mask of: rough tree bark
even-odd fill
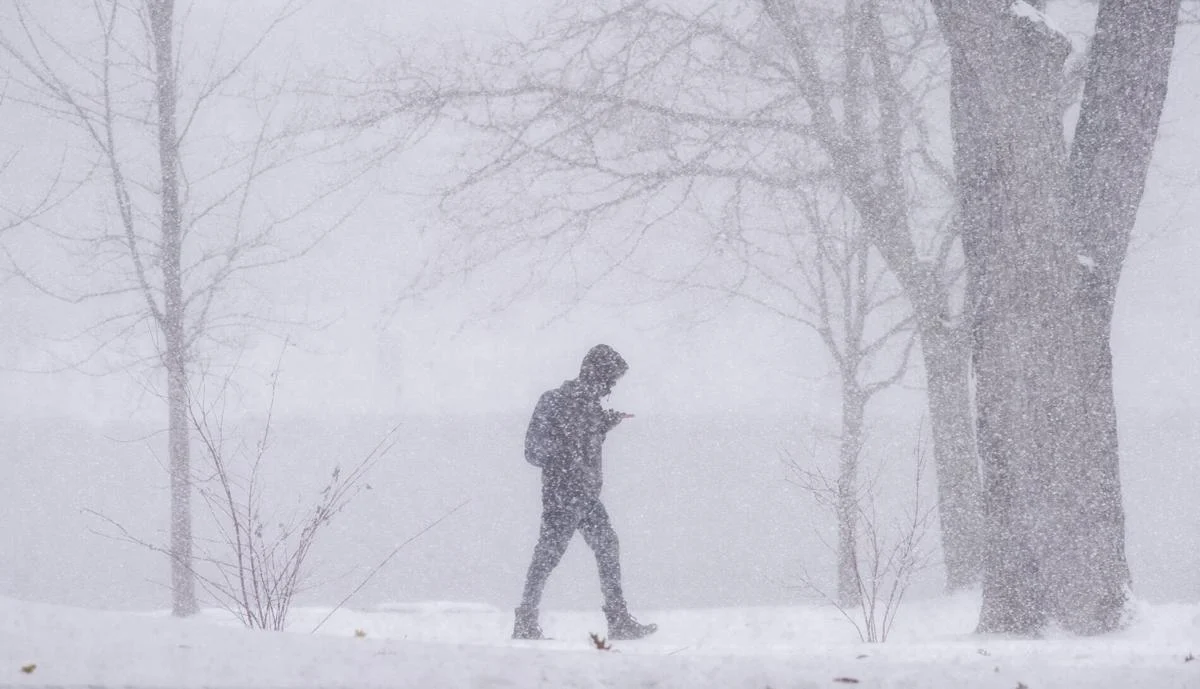
[[[980,453],[984,469],[986,551],[980,631],[1036,634],[1052,620],[1077,633],[1101,633],[1121,625],[1130,581],[1124,550],[1124,526],[1109,336],[1117,283],[1142,192],[1164,98],[1180,0],[1103,1],[1100,6],[1079,119],[1070,152],[1063,136],[1063,117],[1057,96],[1070,46],[1030,4],[993,0],[954,3],[934,1],[952,56],[952,121],[964,244],[974,316],[972,340]]]

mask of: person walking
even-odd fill
[[[515,612],[513,639],[543,639],[538,610],[543,590],[551,572],[557,566],[575,532],[580,532],[595,556],[598,566],[609,640],[629,640],[643,638],[658,629],[655,624],[641,624],[628,612],[622,589],[618,538],[600,498],[603,474],[601,447],[608,432],[631,415],[602,408],[601,403],[628,368],[627,362],[612,348],[602,343],[589,350],[583,360],[578,377],[544,393],[537,403],[526,434],[525,455],[528,462],[542,469],[542,511],[540,533],[526,579],[522,600]]]

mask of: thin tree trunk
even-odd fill
[[[956,591],[976,586],[980,583],[982,562],[981,543],[982,514],[979,471],[969,386],[970,344],[963,330],[935,322],[925,324],[920,331],[937,480],[939,512],[947,590]]]
[[[944,324],[953,311],[944,279],[945,264],[920,260],[913,239],[906,170],[905,119],[900,94],[906,89],[893,65],[879,1],[871,0],[862,5],[864,49],[870,56],[874,91],[879,109],[880,177],[884,184],[861,185],[873,189],[866,205],[876,214],[877,246],[904,287],[917,320],[926,373],[927,402],[932,428],[942,545],[947,590],[953,591],[977,585],[980,575],[980,486],[979,463],[971,428],[973,421],[970,405],[967,348],[961,332]],[[859,163],[869,167],[869,158]]]
[[[842,607],[856,607],[861,601],[860,575],[857,560],[857,527],[860,511],[857,483],[858,468],[863,442],[863,428],[866,398],[855,382],[851,371],[848,385],[844,380],[842,399],[842,431],[839,450],[839,467],[836,505],[838,541],[837,553],[838,601]]]
[[[178,347],[169,345],[167,359],[176,361],[168,366],[168,402],[169,424],[168,434],[171,494],[171,551],[172,613],[177,616],[190,616],[198,611],[193,570],[191,496],[192,485],[190,479],[190,442],[187,418],[189,401],[186,372],[181,362],[183,352],[174,352]]]
[[[174,0],[147,0],[155,55],[155,100],[157,108],[158,141],[161,181],[161,205],[162,265],[164,300],[160,326],[164,337],[165,350],[162,358],[167,372],[168,418],[168,448],[171,483],[171,573],[173,614],[183,617],[197,612],[193,567],[189,429],[187,420],[189,403],[187,368],[187,349],[184,326],[185,314],[182,284],[182,221],[179,197],[179,156],[176,120],[177,90],[173,36],[174,20]]]
[[[901,187],[876,194],[865,194],[860,187],[846,186],[857,208],[873,229],[874,243],[903,288],[916,318],[925,368],[927,400],[932,430],[943,556],[947,575],[946,589],[954,591],[979,585],[981,576],[982,528],[981,482],[979,456],[973,431],[974,416],[971,404],[969,370],[970,357],[969,336],[960,329],[947,326],[944,322],[952,310],[948,292],[930,264],[918,259],[910,230]]]

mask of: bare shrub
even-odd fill
[[[879,470],[853,489],[851,517],[855,523],[848,526],[857,533],[856,546],[850,554],[854,584],[857,588],[857,604],[846,604],[841,596],[830,595],[817,578],[803,570],[800,585],[832,605],[852,625],[863,642],[880,643],[886,641],[915,574],[929,566],[936,551],[926,543],[935,515],[936,505],[926,505],[922,498],[922,483],[928,459],[923,440],[919,440],[915,452],[915,469],[910,498],[901,516],[886,520],[877,508],[880,474]],[[846,487],[820,470],[807,468],[792,459],[788,464],[792,472],[791,482],[805,492],[819,508],[835,516],[840,531],[845,529]]]
[[[364,477],[396,445],[399,426],[393,427],[366,455],[346,470],[337,464],[312,505],[293,517],[281,517],[277,508],[265,504],[262,467],[268,459],[279,367],[272,373],[270,406],[259,437],[252,448],[241,442],[228,449],[221,416],[203,408],[193,408],[192,424],[212,471],[211,475],[195,482],[197,492],[208,509],[217,530],[217,539],[198,542],[199,560],[210,567],[196,573],[199,584],[216,603],[251,628],[281,630],[286,626],[288,613],[307,576],[306,561],[319,534],[359,494],[368,487]],[[224,399],[224,388],[218,398]]]

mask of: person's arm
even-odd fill
[[[622,420],[633,417],[635,415],[608,409],[602,411],[602,430],[606,433],[619,424]]]

